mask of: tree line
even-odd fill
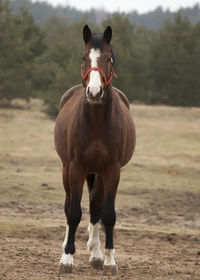
[[[200,106],[200,40],[200,23],[191,24],[188,18],[178,13],[174,15],[173,19],[165,22],[162,28],[153,31],[141,26],[133,24],[127,16],[117,13],[103,21],[101,25],[94,25],[90,28],[97,32],[102,31],[109,23],[112,27],[113,31],[112,43],[116,58],[115,70],[119,78],[112,83],[124,92],[131,102],[140,102],[148,104],[164,104],[178,106]],[[84,24],[88,22],[87,17],[73,23],[64,18],[52,17],[42,26],[37,24],[28,10],[23,8],[17,13],[13,13],[9,0],[0,0],[0,101],[4,99],[11,100],[16,97],[28,99],[32,97],[43,98],[48,105],[48,114],[57,115],[59,101],[63,93],[69,88],[81,82],[80,68],[83,47],[82,30]]]
[[[95,9],[93,8],[86,12],[81,11],[69,5],[63,6],[59,5],[54,7],[46,2],[42,2],[27,0],[11,0],[12,7],[14,13],[18,13],[22,7],[26,7],[30,12],[34,18],[37,23],[44,24],[50,17],[55,16],[65,18],[71,23],[77,22],[87,17],[88,23],[92,24],[100,24],[106,19],[112,15],[112,14],[108,12],[103,9]],[[159,29],[163,24],[167,20],[172,20],[175,13],[169,10],[170,9],[165,10],[161,7],[157,7],[157,8],[151,11],[144,13],[140,14],[135,10],[129,12],[125,14],[129,19],[131,23],[138,25],[147,27],[149,29]],[[197,23],[200,19],[200,7],[198,3],[191,7],[181,8],[178,10],[182,16],[187,16],[191,23],[193,24]]]

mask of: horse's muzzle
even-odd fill
[[[88,87],[86,93],[87,101],[90,103],[100,103],[102,102],[102,98],[104,94],[103,89],[104,88],[100,87],[100,91],[95,94],[95,95],[90,91],[90,87]]]

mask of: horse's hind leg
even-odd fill
[[[102,269],[103,267],[103,255],[102,255],[100,247],[101,245],[99,237],[99,221],[101,213],[104,193],[102,180],[98,175],[90,174],[87,177],[87,179],[88,187],[90,195],[90,221],[88,229],[89,233],[89,239],[87,243],[88,248],[91,252],[91,254],[89,262],[91,267],[98,269]]]
[[[69,169],[67,171],[67,178],[64,184],[66,191],[65,211],[67,219],[66,236],[63,245],[63,249],[64,251],[60,261],[60,273],[71,273],[73,268],[73,255],[75,252],[75,233],[81,218],[82,213],[80,203],[82,195],[83,188],[83,184],[85,179],[85,175],[83,171],[76,166],[75,164],[71,164]]]
[[[94,183],[96,175],[94,174],[88,174],[86,178],[87,183],[88,187],[89,193],[91,193],[94,187]]]
[[[115,253],[113,241],[113,234],[114,226],[116,221],[115,204],[115,198],[120,176],[120,168],[117,164],[114,168],[113,166],[110,170],[107,170],[103,176],[104,192],[105,190],[104,201],[103,206],[101,214],[101,219],[104,225],[105,229],[106,236],[105,251],[105,256],[103,270],[104,275],[106,275],[113,274],[113,275],[117,274],[118,270],[114,257]]]

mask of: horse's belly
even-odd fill
[[[82,155],[84,163],[85,166],[89,173],[92,172],[101,172],[104,170],[108,163],[110,159],[110,155],[109,155],[108,151],[104,145],[101,141],[96,140],[89,145],[88,146],[84,151]]]

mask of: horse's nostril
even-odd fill
[[[88,100],[97,101],[99,101],[101,98],[103,94],[103,89],[100,85],[99,90],[98,92],[97,90],[90,87],[88,87],[86,91],[86,95]]]
[[[87,93],[88,97],[90,93],[90,88],[88,86]]]
[[[100,89],[98,93],[97,92],[95,99],[96,97],[96,101],[97,100],[102,97],[103,90],[101,86]]]
[[[87,92],[88,93],[86,93],[88,98],[92,98],[92,94],[90,90],[90,87],[88,87]]]

